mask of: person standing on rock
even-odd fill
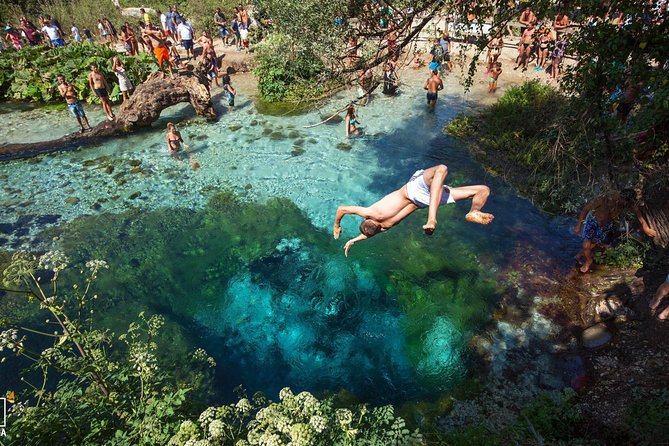
[[[111,122],[115,117],[108,96],[108,84],[102,72],[100,72],[95,64],[91,64],[88,79],[89,85],[91,89],[100,100],[102,104],[102,107],[108,118]]]
[[[596,198],[584,206],[580,214],[573,232],[582,239],[582,247],[575,259],[581,264],[580,270],[583,274],[589,272],[594,261],[593,254],[595,247],[603,245],[607,241],[609,234],[613,229],[615,221],[625,209],[632,208],[645,234],[652,238],[658,234],[648,224],[635,203],[636,193],[630,189],[626,189],[620,192],[614,191]]]
[[[149,37],[149,42],[153,45],[153,50],[158,65],[163,73],[165,72],[164,66],[166,65],[171,77],[173,75],[172,70],[172,64],[170,57],[169,50],[167,46],[166,38],[162,32],[163,31],[153,30],[146,28],[144,31],[146,36]],[[152,43],[155,42],[155,45]]]
[[[443,82],[439,76],[439,71],[435,69],[432,73],[431,77],[427,79],[424,85],[424,89],[428,91],[426,96],[427,100],[428,109],[434,110],[438,96],[438,91],[444,89]]]
[[[85,130],[84,123],[90,131],[92,125],[90,125],[81,103],[78,98],[76,88],[70,83],[65,80],[64,76],[61,75],[57,77],[58,86],[61,96],[65,98],[68,108],[76,118],[80,128],[80,132],[84,134]]]
[[[193,29],[188,22],[184,20],[177,26],[177,30],[179,34],[181,41],[182,47],[185,49],[187,58],[194,58],[193,49],[193,37],[194,33]]]
[[[220,7],[216,8],[216,12],[214,16],[214,23],[218,26],[219,30],[219,34],[225,46],[228,46],[229,40],[230,32],[227,27],[227,21],[225,15],[222,11]]]
[[[125,71],[123,64],[119,56],[114,56],[112,59],[112,70],[116,75],[118,79],[119,84],[119,88],[122,94],[123,100],[123,105],[128,99],[129,94],[134,88],[134,87],[127,74]]]

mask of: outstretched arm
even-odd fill
[[[657,235],[656,231],[649,226],[646,220],[643,216],[641,212],[638,207],[634,203],[633,208],[633,209],[640,223],[645,234],[649,236],[650,237],[656,237]]]
[[[336,212],[334,227],[334,238],[338,239],[341,232],[341,228],[340,224],[342,219],[344,215],[351,214],[355,214],[360,216],[364,218],[371,218],[371,213],[368,208],[363,207],[359,206],[339,206]]]
[[[577,235],[580,233],[581,227],[585,219],[587,214],[593,207],[594,201],[592,202],[586,203],[582,209],[580,215],[579,215],[577,223],[574,229],[574,233]]]
[[[365,240],[369,237],[363,234],[361,234],[356,237],[350,240],[345,244],[344,249],[345,256],[347,257],[350,249],[356,242]]]

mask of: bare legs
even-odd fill
[[[472,198],[472,204],[469,212],[465,217],[467,221],[479,224],[488,224],[495,218],[492,214],[481,212],[482,207],[484,206],[490,194],[490,188],[484,185],[476,185],[453,188],[449,189],[450,196],[456,201]],[[423,175],[426,184],[430,189],[430,201],[428,211],[428,218],[427,222],[423,227],[425,233],[429,235],[433,234],[436,228],[437,220],[437,211],[442,199],[444,182],[448,172],[446,165],[439,165],[426,170]]]
[[[444,182],[448,171],[446,165],[438,165],[424,171],[423,175],[425,183],[430,189],[430,198],[427,223],[422,227],[427,235],[432,235],[436,229],[437,219],[437,211],[442,199]]]
[[[663,299],[669,295],[669,281],[664,281],[658,288],[653,299],[649,305],[651,310],[654,311],[658,308]],[[658,314],[657,318],[663,321],[669,320],[669,306],[659,314]]]
[[[583,240],[581,251],[577,254],[576,258],[579,263],[581,258],[586,259],[580,268],[581,273],[587,273],[590,269],[593,263],[593,250],[596,244],[589,240]]]
[[[107,97],[100,97],[101,103],[102,103],[102,107],[107,116],[109,120],[113,120],[115,116],[114,115],[112,108]]]

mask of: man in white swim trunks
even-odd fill
[[[432,235],[436,229],[438,208],[440,204],[448,204],[471,198],[472,202],[471,208],[465,219],[470,222],[487,225],[495,218],[492,214],[480,212],[486,202],[490,193],[489,187],[482,185],[476,185],[450,188],[444,184],[448,171],[446,165],[438,165],[427,169],[417,171],[405,185],[368,207],[354,206],[341,206],[337,209],[334,227],[334,238],[338,239],[341,232],[340,222],[344,215],[351,214],[359,215],[365,219],[360,226],[360,235],[348,241],[344,249],[347,257],[351,247],[357,242],[368,239],[381,232],[386,231],[401,221],[417,209],[428,207],[428,217],[427,222],[422,228],[427,235]]]

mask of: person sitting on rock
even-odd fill
[[[647,223],[635,202],[636,193],[630,189],[626,189],[620,192],[615,191],[596,198],[584,206],[580,214],[574,231],[582,240],[582,247],[576,257],[577,261],[581,264],[580,270],[583,274],[589,271],[593,263],[593,251],[595,247],[604,244],[614,226],[614,222],[625,209],[631,207],[640,223],[645,234],[651,237],[655,237],[656,233]]]
[[[416,171],[407,183],[400,188],[368,207],[354,206],[339,206],[336,212],[334,227],[334,238],[338,239],[342,229],[340,225],[342,218],[348,214],[354,214],[365,218],[360,226],[361,235],[350,240],[345,244],[344,251],[346,257],[354,243],[370,238],[393,227],[417,209],[428,207],[428,217],[423,229],[426,235],[433,235],[437,225],[437,211],[441,204],[448,204],[471,198],[472,202],[470,211],[466,214],[465,219],[471,222],[486,225],[492,222],[494,215],[480,211],[490,195],[490,187],[483,185],[475,185],[459,187],[449,187],[444,184],[448,171],[444,164]]]

